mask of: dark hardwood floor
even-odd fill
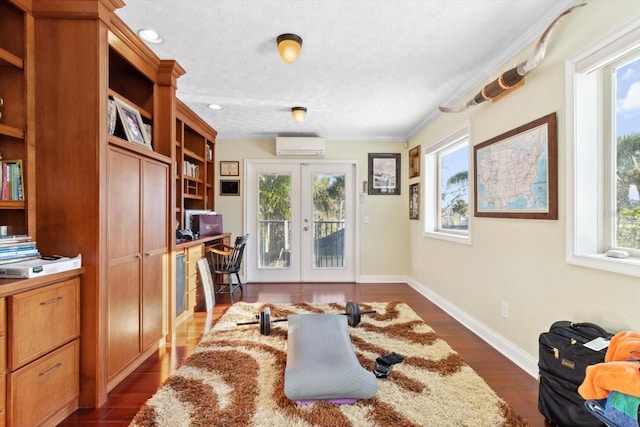
[[[385,284],[247,284],[241,300],[248,302],[316,302],[320,303],[353,301],[370,302],[399,301],[407,303],[444,339],[456,350],[479,375],[532,426],[548,426],[537,408],[538,381],[523,371],[406,284],[389,283]],[[162,383],[196,347],[204,331],[208,328],[222,315],[229,305],[229,295],[217,296],[216,305],[212,313],[198,313],[179,326],[176,340],[161,349],[109,393],[107,401],[103,407],[96,409],[81,408],[64,420],[61,426],[127,426],[140,407],[156,390]]]

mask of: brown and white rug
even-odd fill
[[[263,307],[270,307],[272,319],[299,313],[344,313],[344,304],[268,304],[239,302],[231,306],[209,333],[204,336],[197,349],[184,363],[142,407],[130,426],[294,426],[298,427],[355,426],[526,426],[526,422],[507,405],[409,306],[403,303],[360,303],[361,310],[378,310],[375,314],[363,315],[359,326],[348,329],[358,358],[365,369],[372,370],[377,357],[392,351],[406,356],[404,361],[393,366],[390,376],[379,380],[377,393],[374,398],[347,405],[320,403],[300,406],[286,398],[283,391],[286,360],[287,322],[272,323],[270,336],[260,335],[258,326],[237,326],[236,322],[253,320]]]

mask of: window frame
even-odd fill
[[[465,122],[462,126],[452,132],[447,136],[424,150],[424,187],[423,194],[425,202],[424,209],[423,236],[442,240],[471,245],[472,216],[472,209],[469,210],[468,219],[467,231],[440,229],[440,211],[439,159],[440,154],[459,144],[466,139],[468,150],[468,184],[469,188],[468,195],[469,207],[473,206],[473,178],[471,156],[472,151],[470,122]]]
[[[633,276],[640,277],[640,257],[635,253],[624,259],[608,257],[604,254],[612,243],[611,214],[612,195],[616,189],[611,186],[614,172],[612,158],[615,154],[615,143],[610,143],[611,127],[610,106],[612,102],[604,85],[607,67],[619,60],[632,51],[640,48],[640,19],[635,19],[623,27],[574,55],[565,61],[566,100],[567,190],[566,194],[567,218],[567,263]]]

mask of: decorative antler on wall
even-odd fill
[[[505,72],[492,82],[487,85],[472,99],[462,106],[454,107],[439,107],[440,111],[447,113],[456,113],[464,111],[470,107],[494,98],[518,84],[521,80],[541,63],[546,53],[546,49],[550,35],[562,18],[577,8],[585,5],[586,1],[581,3],[566,10],[555,19],[544,32],[539,40],[533,53],[528,59],[517,66]]]

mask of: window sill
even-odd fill
[[[575,254],[569,257],[568,263],[596,269],[606,271],[632,276],[636,277],[640,277],[640,258],[634,257],[624,258],[624,259],[608,257],[603,254]]]
[[[470,245],[471,241],[470,236],[466,235],[459,235],[433,231],[426,231],[424,234],[425,237],[433,238],[437,239],[444,240],[456,243]]]

